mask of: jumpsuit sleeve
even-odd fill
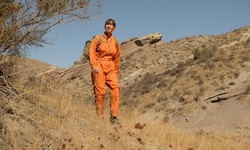
[[[115,55],[114,58],[115,67],[115,71],[117,75],[119,74],[120,60],[120,52],[121,54],[120,50],[121,52],[120,48],[120,44],[118,44],[116,48],[116,50],[117,50]]]
[[[97,36],[93,37],[93,38],[90,45],[89,54],[89,59],[90,65],[92,69],[95,67],[97,67],[97,57],[99,56],[96,56],[96,48],[98,47],[96,47],[98,43],[98,40],[99,36]]]

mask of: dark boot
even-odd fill
[[[121,124],[117,117],[115,116],[111,116],[110,118],[110,122],[114,124]]]

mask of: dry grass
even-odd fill
[[[240,138],[240,136],[236,137],[235,135],[228,133],[224,133],[213,131],[215,132],[207,132],[203,131],[195,132],[189,132],[181,130],[176,127],[172,126],[171,123],[165,124],[167,123],[162,123],[158,121],[154,121],[150,120],[151,114],[150,113],[143,116],[135,110],[128,118],[124,123],[129,126],[131,126],[129,131],[134,133],[135,137],[139,137],[143,140],[145,144],[142,149],[150,149],[154,148],[165,149],[169,148],[181,150],[195,149],[204,150],[209,150],[213,149],[217,150],[226,149],[240,149],[245,150],[249,148],[250,144]],[[144,128],[140,130],[131,128],[134,124],[138,122],[142,124],[146,124]],[[242,138],[246,135],[242,134]],[[131,146],[126,148],[132,148]],[[137,116],[137,118],[134,117]]]
[[[75,99],[71,91],[65,91],[57,93],[55,97],[52,98],[53,92],[47,96],[44,92],[42,85],[24,92],[33,98],[20,102],[19,107],[13,102],[8,104],[14,108],[18,107],[18,109],[14,109],[14,114],[6,114],[2,116],[6,125],[4,131],[0,133],[3,135],[1,148],[33,150],[38,149],[85,149],[83,150],[106,149],[114,150],[141,149],[146,150],[159,149],[192,150],[190,149],[206,150],[237,149],[246,150],[250,148],[250,144],[243,141],[239,135],[238,137],[228,134],[201,131],[197,133],[184,131],[165,123],[155,120],[155,113],[146,112],[144,115],[136,109],[131,109],[125,106],[121,107],[120,116],[123,126],[115,126],[110,124],[108,119],[109,105],[107,100],[105,107],[105,120],[98,120],[95,114],[93,105],[85,103],[84,99]],[[134,126],[141,123],[141,129]],[[53,84],[49,87],[55,87]]]
[[[24,115],[25,119],[18,116],[8,115],[4,116],[7,125],[5,131],[5,135],[2,143],[12,149],[24,149],[28,150],[39,149],[115,149],[123,150],[132,149],[178,149],[193,149],[208,150],[213,149],[217,150],[224,149],[238,149],[245,150],[249,149],[250,145],[244,142],[240,137],[236,137],[232,135],[226,135],[218,133],[208,133],[201,131],[198,133],[189,133],[181,130],[168,124],[150,120],[152,118],[154,118],[154,113],[148,113],[146,119],[142,117],[143,115],[138,110],[134,110],[127,108],[121,108],[120,116],[123,126],[113,126],[108,121],[108,101],[105,107],[106,115],[104,120],[98,120],[95,115],[93,105],[86,104],[83,100],[77,100],[73,99],[72,91],[63,91],[59,97],[52,98],[46,97],[39,86],[37,88],[26,92],[33,98],[38,97],[37,100],[28,103],[23,102],[16,113]],[[137,123],[145,124],[144,128],[140,129],[134,128]],[[9,104],[14,107],[14,103]]]

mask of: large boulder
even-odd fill
[[[162,35],[158,32],[150,34],[149,34],[140,38],[135,40],[135,44],[138,46],[143,46],[145,44],[153,44],[161,40],[162,39]]]

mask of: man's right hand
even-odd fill
[[[96,73],[100,72],[99,71],[98,67],[94,67],[92,70],[92,72]]]

